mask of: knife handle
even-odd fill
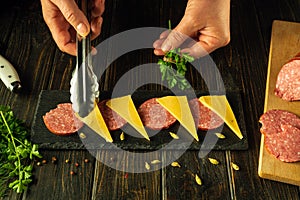
[[[0,54],[0,78],[9,90],[13,92],[16,92],[20,91],[21,87],[21,83],[17,72],[11,63],[2,56]]]

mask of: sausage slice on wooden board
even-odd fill
[[[156,98],[151,98],[140,105],[138,109],[138,112],[143,123],[146,127],[153,130],[157,130],[166,129],[176,122],[176,118],[174,117],[164,108],[156,101]]]
[[[57,135],[66,136],[66,135],[70,135],[78,131],[83,125],[83,124],[74,114],[71,103],[63,103],[57,105],[57,108],[53,109],[48,112],[43,116],[43,120],[45,124],[49,131]]]
[[[127,123],[126,120],[121,117],[115,112],[106,105],[106,102],[109,100],[107,99],[108,100],[103,100],[98,103],[98,106],[106,124],[108,128],[108,130],[112,131],[115,130],[119,129],[125,125]]]
[[[194,98],[189,101],[190,108],[196,123],[196,126],[201,130],[206,130],[215,129],[219,127],[224,124],[224,120],[221,118],[214,112],[205,106],[200,102],[198,98]]]
[[[284,65],[283,66],[280,71],[277,77],[277,79],[275,91],[275,95],[276,95],[284,100],[289,101],[293,101],[300,100],[300,53],[297,54],[297,55]]]
[[[282,110],[278,110],[274,109],[275,110],[270,110],[265,113],[261,116],[259,121],[262,125],[261,130],[260,128],[261,133],[265,135],[265,145],[267,150],[274,156],[278,159],[285,162],[295,162],[300,161],[300,118],[296,115],[290,112]]]

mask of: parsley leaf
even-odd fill
[[[18,119],[14,116],[12,111],[10,107],[4,106],[0,106],[0,197],[2,197],[6,194],[8,187],[14,190],[18,193],[24,192],[32,181],[32,172],[33,166],[28,161],[36,157],[42,158],[38,151],[38,147],[36,144],[32,144],[28,139],[29,134],[22,121]]]
[[[189,55],[184,53],[180,53],[180,48],[175,49],[171,50],[170,51],[166,53],[163,59],[159,59],[158,62],[159,67],[160,65],[160,71],[162,75],[162,81],[167,81],[169,88],[173,88],[177,85],[179,89],[183,90],[189,88],[190,86],[185,78],[185,74],[187,70],[186,66],[187,62],[193,62],[194,58],[193,57]]]

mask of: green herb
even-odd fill
[[[0,186],[0,197],[4,196],[7,190],[7,186],[12,189],[18,193],[24,192],[32,181],[32,173],[33,165],[29,161],[34,159],[34,157],[42,158],[38,151],[38,147],[36,144],[32,144],[28,139],[29,134],[22,121],[16,118],[13,114],[12,110],[8,107],[4,106],[0,106]]]
[[[169,88],[173,88],[176,84],[177,85],[179,89],[183,90],[189,88],[190,86],[185,78],[185,74],[187,70],[186,66],[187,62],[193,62],[194,58],[186,53],[182,53],[180,52],[180,48],[176,48],[174,49],[169,51],[165,54],[163,59],[159,59],[158,61],[158,65],[160,65],[160,70],[162,74],[162,81],[166,80],[168,84]],[[169,30],[171,30],[171,21],[169,20],[168,22]]]
[[[190,87],[185,77],[185,74],[187,70],[186,66],[187,62],[193,62],[195,58],[184,53],[180,53],[180,49],[178,48],[176,49],[170,50],[170,51],[166,53],[163,59],[159,59],[158,64],[159,66],[160,64],[160,70],[162,74],[162,81],[166,80],[168,84],[169,88],[173,88],[176,84],[177,85],[179,89],[183,90]]]

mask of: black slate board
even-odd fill
[[[70,102],[70,95],[69,91],[59,90],[44,90],[40,93],[31,131],[31,141],[39,145],[40,148],[49,149],[111,149],[117,147],[126,150],[157,150],[162,148],[177,149],[187,148],[191,150],[208,150],[212,149],[217,150],[246,150],[248,147],[248,143],[245,125],[241,96],[239,91],[227,92],[226,96],[234,112],[244,138],[241,140],[224,124],[224,126],[218,129],[207,132],[198,130],[199,142],[192,140],[190,135],[182,128],[179,129],[180,125],[178,121],[168,129],[157,132],[147,129],[146,129],[150,137],[150,142],[145,139],[133,136],[136,131],[129,125],[125,125],[121,130],[111,131],[111,134],[114,141],[113,143],[107,143],[87,126],[85,125],[78,131],[79,132],[69,136],[57,136],[48,131],[43,121],[42,116],[50,110],[56,108],[57,104],[62,103]],[[135,91],[132,95],[132,99],[137,107],[146,100],[155,97],[160,97],[174,94],[169,91]],[[218,139],[216,145],[214,142],[210,143],[209,141],[216,139],[214,132],[222,132],[226,137],[226,139]],[[111,98],[111,92],[101,92],[100,99],[106,99]],[[169,134],[170,131],[178,134],[180,139],[175,141]],[[119,137],[122,131],[125,133],[125,140],[121,141]],[[196,96],[199,97],[207,94],[203,92],[196,92]],[[83,139],[79,137],[79,133],[84,133],[86,137]],[[125,91],[123,95],[127,95]]]

